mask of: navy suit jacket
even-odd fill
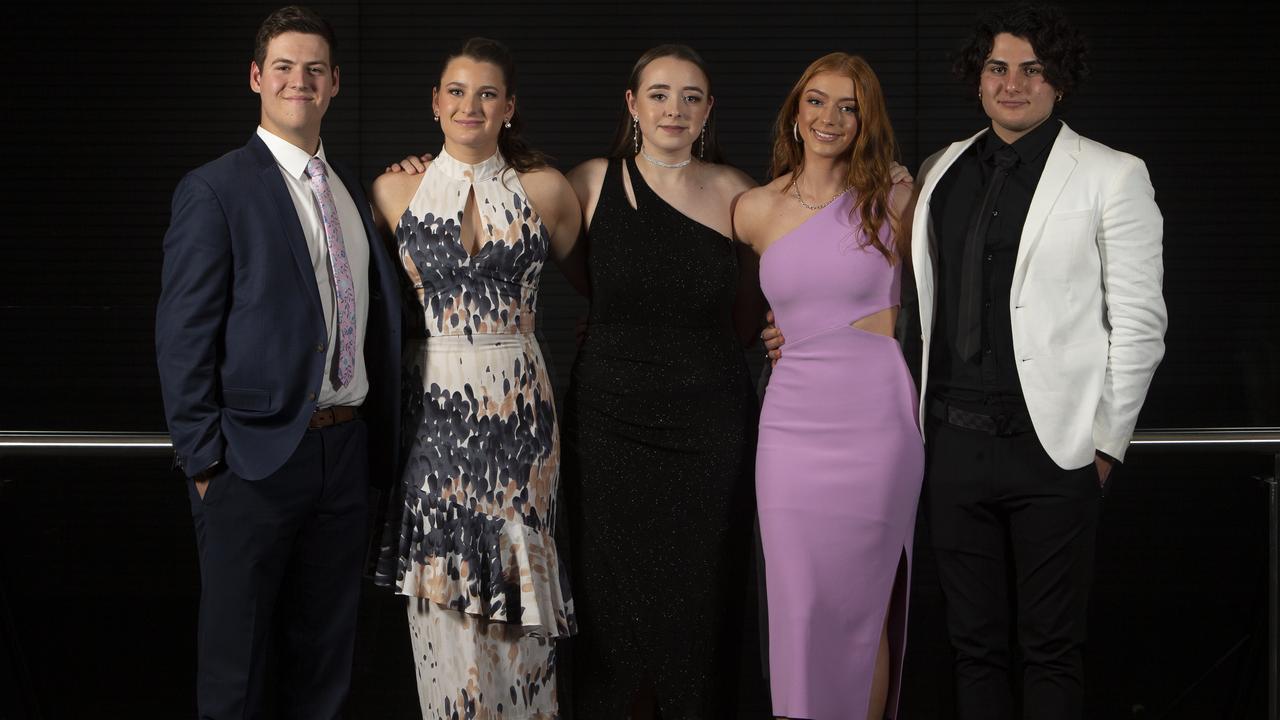
[[[314,410],[325,374],[324,360],[327,338],[318,288],[300,221],[276,161],[266,146],[255,134],[248,144],[185,175],[173,193],[171,225],[165,235],[161,295],[157,306],[156,345],[163,400],[177,463],[189,476],[219,461],[245,480],[259,480],[278,470],[297,448]],[[369,306],[364,353],[370,388],[362,409],[369,426],[370,482],[384,488],[395,478],[398,429],[400,314],[397,276],[388,251],[381,241],[360,184],[340,166],[330,163],[359,209],[369,241]]]

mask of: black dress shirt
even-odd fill
[[[1011,145],[1020,162],[1012,169],[1001,190],[985,238],[983,261],[983,297],[981,351],[972,361],[964,361],[956,348],[963,248],[974,215],[980,208],[987,184],[994,170],[993,154],[1007,144],[992,130],[981,136],[953,163],[932,193],[930,204],[931,217],[937,237],[938,288],[930,357],[929,378],[931,394],[958,406],[981,412],[1025,412],[1013,345],[1009,305],[1012,280],[1023,228],[1029,207],[1061,123],[1052,117]]]

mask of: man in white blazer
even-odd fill
[[[926,439],[927,466],[924,501],[947,608],[948,631],[954,648],[958,716],[963,720],[1013,720],[1021,697],[1021,717],[1041,720],[1083,717],[1082,648],[1101,494],[1113,464],[1123,459],[1156,366],[1163,355],[1166,312],[1162,296],[1162,220],[1143,161],[1080,136],[1054,117],[1055,107],[1086,74],[1083,39],[1056,8],[1027,6],[985,17],[954,64],[957,74],[972,84],[992,125],[928,158],[919,172],[911,247],[923,338],[920,416]]]

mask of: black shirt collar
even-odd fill
[[[1006,143],[992,130],[983,134],[977,141],[979,156],[985,163],[992,163],[994,154],[1001,148],[1007,146],[1012,147],[1017,153],[1023,166],[1032,163],[1048,151],[1059,132],[1062,122],[1053,117],[1051,117],[1011,144]]]

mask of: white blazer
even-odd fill
[[[1122,460],[1155,370],[1163,355],[1167,315],[1162,293],[1162,220],[1145,165],[1141,160],[1082,137],[1064,124],[1051,149],[1023,226],[1009,300],[1013,344],[1019,378],[1034,430],[1050,457],[1063,469],[1082,468],[1092,461],[1096,450]],[[982,132],[949,146],[924,162],[919,173],[920,192],[913,218],[912,256],[918,292],[923,343],[920,420],[925,421],[930,343],[935,314],[936,241],[929,201],[939,179]]]

